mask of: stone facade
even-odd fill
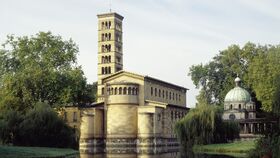
[[[174,131],[174,124],[187,113],[186,100],[186,93],[188,89],[158,79],[129,72],[122,70],[122,23],[123,17],[115,13],[98,14],[99,25],[98,60],[98,93],[97,91],[98,102],[93,104],[90,108],[83,112],[81,122],[80,151],[92,151],[94,147],[103,146],[107,148],[126,147],[142,147],[169,146],[178,145]],[[104,46],[109,46],[110,49],[105,50]]]

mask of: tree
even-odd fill
[[[251,43],[247,43],[242,49],[237,45],[230,45],[227,49],[222,51],[217,55],[208,63],[204,65],[202,64],[192,66],[188,75],[190,75],[196,87],[201,89],[198,98],[198,102],[201,99],[205,100],[209,104],[222,105],[224,98],[228,91],[234,87],[234,78],[238,75],[243,79],[244,83],[243,87],[247,89],[254,97],[254,92],[251,87],[249,83],[248,67],[249,67],[253,60],[258,54],[263,53],[267,51],[267,46],[257,46]],[[255,98],[253,98],[256,102]]]
[[[234,139],[239,137],[239,128],[237,123],[233,122],[223,122],[222,117],[222,113],[221,109],[217,106],[210,106],[206,104],[201,104],[194,109],[191,109],[185,117],[176,123],[175,130],[178,137],[182,145],[190,149],[191,149],[193,145],[200,144],[220,143],[224,143],[230,140],[234,140]]]
[[[80,66],[78,66],[76,57],[78,52],[78,46],[71,40],[65,41],[59,36],[52,35],[50,32],[40,32],[34,36],[29,37],[25,36],[21,37],[8,36],[7,41],[3,44],[3,48],[0,51],[0,100],[0,107],[7,106],[16,110],[23,111],[33,106],[39,101],[46,102],[54,107],[54,106],[71,103],[79,103],[83,102],[84,91],[86,88],[86,79]]]
[[[250,83],[252,87],[256,93],[256,97],[262,102],[262,109],[268,112],[272,112],[278,114],[280,114],[280,63],[280,46],[271,46],[266,53],[259,54],[259,55],[255,57],[253,61],[249,67],[249,77]]]

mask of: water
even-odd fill
[[[180,152],[178,148],[146,148],[142,149],[126,148],[114,148],[116,149],[111,149],[104,152],[104,149],[94,149],[91,151],[80,151],[80,155],[76,157],[81,158],[234,158],[236,157],[222,155],[218,155],[198,154],[194,154],[193,152],[189,152],[183,151]]]

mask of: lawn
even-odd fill
[[[238,157],[243,157],[252,149],[254,149],[255,145],[255,141],[253,140],[249,140],[245,141],[237,141],[232,143],[218,144],[201,145],[197,145],[193,147],[193,151],[197,153],[201,153],[216,154],[221,154],[232,155]]]
[[[71,149],[61,148],[57,148],[39,147],[27,147],[9,146],[0,146],[0,158],[41,158],[45,158],[58,157],[74,155],[79,153],[78,151]]]

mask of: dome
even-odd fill
[[[227,102],[250,102],[251,98],[249,93],[248,92],[248,91],[241,87],[240,86],[241,79],[238,76],[235,80],[236,84],[236,87],[232,89],[226,94],[225,99],[224,101]]]
[[[249,102],[251,99],[250,95],[247,90],[243,89],[245,88],[238,87],[234,87],[236,88],[231,89],[227,94],[224,101],[227,102]]]

